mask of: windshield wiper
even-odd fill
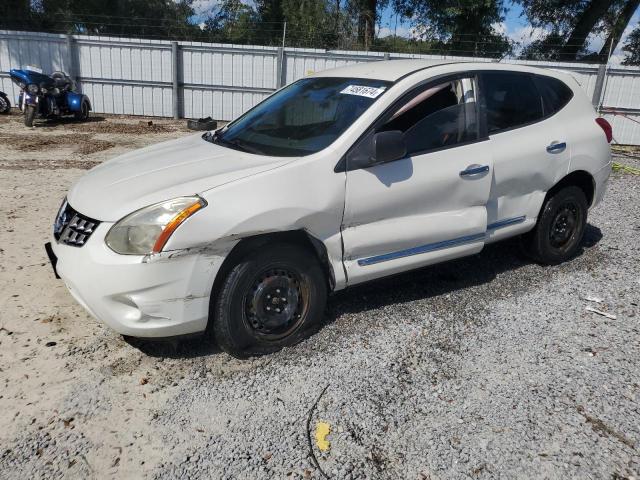
[[[233,140],[227,140],[223,139],[220,135],[212,135],[210,141],[213,143],[225,146],[241,151],[248,153],[252,153],[256,154],[263,155],[263,152],[258,149],[247,144],[247,143],[237,139]]]

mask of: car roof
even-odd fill
[[[369,61],[353,64],[318,72],[313,76],[326,77],[367,78],[394,82],[403,77],[419,70],[433,66],[454,63],[450,61],[426,60],[413,60],[415,59],[376,61]]]
[[[452,72],[457,72],[467,70],[495,70],[529,72],[562,77],[566,75],[556,70],[536,68],[532,66],[494,62],[454,61],[440,60],[395,59],[380,61],[371,61],[344,66],[315,73],[313,76],[322,77],[366,78],[394,82],[414,73],[432,67],[449,67]],[[439,68],[439,73],[447,73]]]

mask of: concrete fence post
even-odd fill
[[[598,68],[596,82],[592,98],[592,105],[597,109],[599,108],[600,104],[603,94],[607,64],[601,64]]]
[[[390,54],[389,52],[385,52],[384,54],[384,58],[385,62],[386,60],[390,60]]]
[[[172,61],[172,113],[174,119],[180,119],[180,107],[179,74],[179,69],[180,65],[179,58],[179,45],[177,41],[171,41]]]
[[[284,47],[278,47],[277,54],[277,63],[276,67],[277,71],[276,75],[276,88],[278,89],[282,87],[286,84],[286,63],[285,52]]]

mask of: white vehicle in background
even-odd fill
[[[481,63],[433,63],[405,60],[360,64],[319,73],[288,85],[216,133],[198,134],[129,153],[98,166],[72,186],[58,214],[48,251],[55,269],[80,304],[123,336],[165,337],[209,331],[224,350],[239,357],[269,353],[299,341],[315,329],[322,320],[327,294],[362,282],[480,252],[486,244],[521,234],[529,253],[541,263],[556,264],[574,256],[583,237],[588,211],[602,199],[611,168],[611,126],[596,114],[584,92],[572,78],[559,72],[523,66]]]

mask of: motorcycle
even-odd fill
[[[91,107],[90,99],[85,95],[75,91],[75,82],[63,72],[55,72],[50,75],[46,75],[31,66],[22,70],[10,69],[10,77],[21,89],[18,99],[18,106],[24,114],[24,122],[26,126],[32,127],[36,115],[43,118],[56,118],[67,115],[73,115],[77,120],[87,121]]]
[[[11,105],[9,100],[7,96],[4,92],[0,91],[0,114],[8,114],[10,111]]]

